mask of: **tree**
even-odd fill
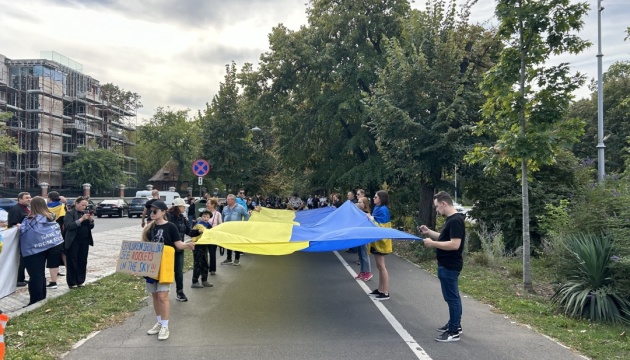
[[[7,136],[5,122],[12,117],[12,113],[0,113],[0,153],[18,153],[22,152],[17,143],[16,139],[8,135]]]
[[[603,75],[603,84],[605,96],[603,100],[605,125],[606,165],[607,173],[622,173],[625,169],[624,160],[628,159],[627,147],[630,134],[630,124],[627,120],[630,116],[630,61],[614,62]],[[585,125],[585,133],[579,142],[575,144],[573,148],[577,157],[584,158],[597,159],[597,85],[594,80],[590,86],[592,93],[590,98],[580,100],[572,105],[570,111],[571,115],[584,121]]]
[[[499,22],[498,36],[506,45],[498,62],[485,77],[481,89],[488,98],[482,110],[484,119],[479,123],[475,133],[488,135],[496,139],[493,146],[479,145],[466,157],[470,162],[483,162],[487,171],[497,171],[502,164],[520,168],[522,209],[523,273],[523,286],[526,291],[533,291],[530,258],[530,247],[529,174],[543,165],[553,163],[560,148],[570,146],[577,141],[582,129],[580,121],[565,116],[574,91],[585,81],[581,74],[571,74],[568,63],[544,67],[551,55],[582,52],[590,44],[573,34],[583,27],[583,18],[589,8],[586,3],[569,4],[571,0],[499,0],[495,12]]]
[[[500,47],[493,34],[479,26],[468,25],[468,4],[457,14],[455,1],[430,0],[425,11],[413,11],[410,17],[404,21],[404,30],[400,37],[386,40],[383,47],[387,63],[379,73],[379,80],[372,93],[365,97],[372,120],[369,124],[385,163],[394,176],[393,186],[409,187],[414,186],[419,194],[419,220],[421,224],[435,225],[435,211],[433,207],[433,196],[439,188],[445,189],[448,185],[444,180],[444,174],[450,172],[462,159],[472,141],[469,135],[471,126],[479,120],[478,110],[486,99],[477,90],[484,72],[491,67]]]
[[[151,119],[144,125],[139,128],[138,137],[141,141],[153,144],[159,146],[159,150],[163,155],[168,155],[177,163],[178,171],[177,190],[181,188],[182,180],[192,178],[192,174],[188,177],[184,175],[184,167],[190,166],[199,152],[200,144],[200,131],[198,121],[188,118],[189,110],[173,110],[169,108],[159,107]]]
[[[85,147],[81,147],[78,151],[71,163],[64,166],[65,170],[70,177],[77,180],[79,184],[87,183],[91,184],[95,193],[112,190],[119,184],[126,184],[128,180],[128,176],[123,171],[121,165],[124,160],[122,156],[116,152],[105,149],[92,149]]]
[[[296,31],[291,31],[281,25],[273,29],[270,35],[270,51],[262,55],[257,79],[253,82],[260,88],[261,108],[277,110],[272,119],[275,135],[278,139],[278,154],[282,166],[297,177],[307,178],[314,189],[329,189],[342,187],[350,189],[360,186],[374,193],[388,177],[375,143],[375,138],[366,127],[369,117],[362,101],[363,92],[371,93],[377,80],[377,70],[384,65],[383,42],[385,38],[398,36],[402,32],[401,19],[408,15],[409,3],[405,0],[384,1],[380,0],[368,0],[359,2],[351,0],[314,0],[307,10],[309,24]]]
[[[217,94],[213,98],[211,103],[207,107],[200,119],[203,135],[202,154],[209,162],[212,168],[211,177],[220,179],[226,186],[226,191],[234,191],[239,187],[245,187],[253,171],[252,167],[253,163],[252,158],[254,147],[253,134],[250,130],[252,126],[243,114],[236,73],[236,64],[233,62],[226,66],[226,74]]]

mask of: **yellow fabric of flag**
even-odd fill
[[[235,221],[222,223],[216,227],[204,231],[201,237],[196,243],[197,245],[212,244],[216,244],[228,249],[236,251],[240,251],[253,254],[270,255],[286,255],[304,249],[309,246],[309,241],[304,241],[290,242],[293,226],[291,222],[287,223],[277,222],[265,222],[264,225],[259,221],[251,221],[250,217],[250,221]]]

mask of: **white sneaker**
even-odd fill
[[[168,339],[170,334],[169,332],[169,328],[167,327],[161,327],[160,331],[159,329],[158,340],[166,340]]]
[[[157,322],[151,329],[147,331],[147,334],[150,335],[154,335],[158,334],[161,330],[162,327],[161,326],[160,322]]]

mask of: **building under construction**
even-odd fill
[[[136,129],[136,108],[111,100],[111,94],[103,89],[99,81],[83,73],[82,65],[54,52],[42,52],[39,59],[11,60],[0,54],[0,113],[7,112],[13,115],[5,122],[8,134],[16,139],[22,152],[18,154],[0,153],[0,188],[33,189],[44,183],[48,183],[51,190],[75,188],[81,185],[76,180],[64,175],[64,165],[70,161],[80,147],[95,146],[116,151],[123,155],[124,161],[121,165],[124,172],[134,180],[136,176],[137,163],[131,152],[134,143],[130,141],[129,136]],[[135,180],[131,181],[127,187],[136,187]]]

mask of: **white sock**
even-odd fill
[[[167,328],[168,328],[168,324],[169,320],[161,320],[160,323],[161,321],[161,326]]]
[[[161,316],[159,315],[157,316],[156,316],[158,324],[159,323],[161,323],[162,319],[161,321]]]

